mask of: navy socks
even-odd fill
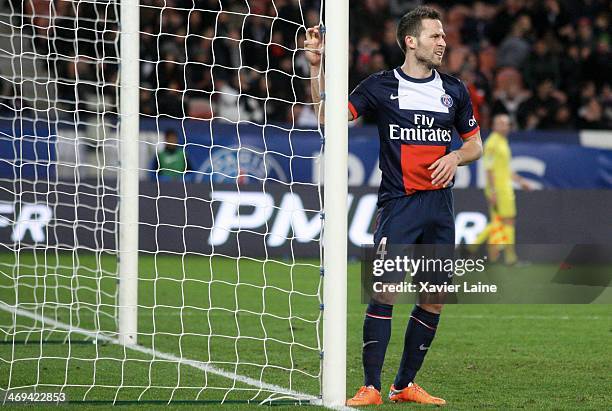
[[[367,308],[363,329],[363,342],[362,359],[365,377],[364,386],[373,385],[379,392],[381,389],[381,372],[387,347],[391,336],[391,322],[393,307],[392,305],[374,303],[371,301]]]
[[[400,390],[406,387],[413,381],[423,362],[429,348],[434,338],[440,315],[429,312],[417,306],[416,305],[411,314],[406,331],[404,343],[404,349],[398,372],[394,384],[396,389]]]

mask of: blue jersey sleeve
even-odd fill
[[[376,81],[376,74],[374,74],[362,81],[353,91],[350,95],[348,105],[354,119],[368,112],[375,111],[377,107],[377,101],[374,92]]]
[[[465,85],[461,82],[460,87],[460,96],[459,105],[456,112],[454,125],[462,139],[466,139],[477,133],[479,130],[479,126],[474,116],[471,99],[468,91]]]

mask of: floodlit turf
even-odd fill
[[[319,273],[316,261],[303,260],[292,266],[289,261],[258,261],[186,256],[148,256],[140,258],[139,305],[139,344],[162,353],[210,364],[219,369],[316,396],[319,392],[317,336]],[[445,307],[437,337],[417,381],[433,394],[444,397],[454,409],[579,409],[607,409],[612,403],[610,376],[612,372],[612,309],[607,305],[459,305]],[[41,335],[51,342],[40,344],[41,333],[27,333],[33,327],[40,329],[42,323],[17,315],[16,340],[30,344],[11,345],[13,317],[5,309],[0,312],[0,356],[0,388],[30,387],[37,384],[40,391],[55,391],[62,387],[71,400],[89,400],[78,409],[101,409],[96,400],[222,400],[264,399],[269,395],[251,386],[192,367],[106,343],[93,344],[77,333],[71,334],[71,344],[61,344],[67,333],[61,329]],[[46,303],[37,314],[86,329],[115,330],[114,303],[116,259],[111,255],[98,258],[89,253],[65,254],[22,252],[17,269],[14,254],[0,254],[0,301],[7,304]],[[349,305],[348,394],[354,393],[362,379],[360,354],[363,307],[359,300],[359,265],[349,264]],[[392,338],[382,379],[385,386],[391,384],[401,352],[404,329],[411,307],[398,305],[395,309]],[[185,409],[206,407],[214,410],[218,405],[176,403]],[[228,401],[227,409],[245,409],[251,406]],[[163,407],[152,403],[147,403],[147,410]],[[19,284],[13,279],[19,271]]]

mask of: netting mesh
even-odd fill
[[[317,169],[321,153],[320,130],[309,95],[310,74],[303,52],[305,27],[317,24],[322,14],[318,1],[280,0],[242,1],[173,0],[140,2],[140,132],[134,160],[139,162],[140,190],[138,309],[138,346],[118,346],[119,238],[120,225],[119,158],[121,32],[119,0],[66,1],[62,0],[8,1],[0,9],[0,389],[7,391],[64,391],[70,400],[137,401],[314,399],[320,391],[321,256],[321,197],[318,185],[304,169]]]

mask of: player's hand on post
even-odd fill
[[[453,179],[456,172],[457,168],[461,161],[460,155],[456,152],[452,152],[435,161],[435,162],[428,167],[428,170],[433,170],[431,177],[432,177],[432,185],[436,186],[447,187]]]
[[[315,26],[306,30],[306,39],[304,42],[304,47],[306,50],[306,56],[311,66],[318,66],[321,64],[323,49],[324,42],[319,28],[321,26]]]

